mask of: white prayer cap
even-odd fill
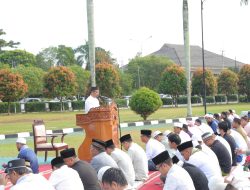
[[[111,168],[110,166],[105,166],[101,168],[100,168],[97,175],[99,181],[102,181],[102,178],[104,174],[107,170]]]
[[[176,127],[183,128],[183,124],[179,122],[175,122],[173,123],[174,127]]]
[[[26,144],[26,139],[25,138],[19,137],[18,139],[17,137],[16,143],[25,144]]]
[[[163,134],[161,131],[157,130],[158,131],[154,131],[152,135],[153,138],[157,138],[155,137],[161,134]]]
[[[235,110],[231,110],[233,111],[231,112],[235,114],[236,113]]]
[[[213,115],[211,114],[207,114],[203,117],[208,118],[213,118]]]

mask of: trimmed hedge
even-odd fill
[[[25,112],[44,112],[45,110],[45,103],[43,102],[29,102],[25,104]]]
[[[20,103],[16,103],[12,102],[11,104],[10,102],[10,111],[11,113],[15,113],[15,105],[16,107],[16,112],[19,113],[21,112],[21,108]],[[8,103],[6,102],[1,102],[0,105],[0,113],[8,113]]]
[[[191,99],[191,103],[194,104],[201,103],[201,97],[197,96],[192,96]],[[180,104],[187,104],[187,97],[185,96],[181,97],[178,97],[177,99],[177,103]]]
[[[82,100],[78,101],[72,101],[72,109],[75,110],[83,110],[85,106],[85,101],[80,101]]]
[[[178,97],[177,100],[177,104],[187,104],[187,97],[185,96],[181,96],[183,97]]]
[[[237,95],[235,94],[231,95],[228,95],[227,98],[228,101],[235,102],[238,100],[237,97]]]
[[[173,100],[170,98],[163,98],[161,99],[163,103],[163,105],[172,105],[173,104]]]
[[[224,95],[216,95],[215,97],[215,101],[218,102],[226,102],[226,96]]]
[[[245,94],[244,96],[242,95],[240,96],[239,97],[239,102],[248,102],[247,96]]]
[[[201,103],[201,97],[197,96],[192,96],[191,99],[192,104]]]
[[[215,103],[214,98],[213,96],[206,96],[206,103]]]
[[[116,99],[115,102],[116,103],[118,107],[127,107],[127,100],[125,99]]]
[[[50,101],[49,106],[50,111],[61,111],[61,103],[59,102],[51,102]],[[63,102],[64,106],[64,110],[69,110],[68,103],[69,102]]]

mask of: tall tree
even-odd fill
[[[74,73],[68,68],[66,67],[61,66],[57,67],[51,68],[47,74],[45,74],[44,79],[44,92],[47,97],[55,98],[56,97],[60,99],[61,107],[61,112],[63,109],[63,105],[62,103],[63,97],[68,97],[74,95],[76,91],[77,85]]]
[[[11,40],[12,41],[7,41],[3,39],[0,38],[0,54],[3,50],[2,49],[6,47],[15,48],[16,48],[16,46],[20,44],[19,42],[15,42]],[[3,35],[7,34],[2,30],[4,29],[0,29],[0,36]]]
[[[1,53],[0,54],[0,62],[7,64],[11,67],[14,68],[20,65],[29,66],[34,66],[36,62],[35,56],[31,53],[24,50],[11,50],[9,51],[4,51]]]
[[[56,66],[58,61],[57,56],[57,47],[50,47],[46,48],[39,52],[36,56],[36,66],[46,71],[48,71],[51,67]]]
[[[74,65],[69,67],[75,75],[76,79],[76,84],[77,82],[78,86],[76,93],[77,92],[78,97],[81,96],[85,96],[85,95],[87,92],[87,88],[89,83],[90,77],[90,72],[77,65]]]
[[[22,75],[24,81],[28,86],[28,90],[26,94],[28,96],[33,96],[31,97],[40,96],[43,94],[43,85],[44,87],[43,78],[45,73],[42,69],[35,67],[25,67],[21,65],[17,67],[12,71],[21,75]]]
[[[133,88],[140,88],[140,86],[144,86],[154,90],[157,91],[159,86],[160,78],[162,74],[166,67],[173,64],[173,62],[167,58],[166,57],[154,56],[147,56],[145,57],[135,57],[137,58],[131,60],[128,65],[126,70],[124,72],[129,74],[132,76],[133,80]]]
[[[185,58],[186,78],[187,78],[187,114],[188,117],[192,116],[191,99],[191,82],[190,65],[190,52],[189,35],[189,19],[188,4],[188,0],[183,0],[183,30],[184,40]]]
[[[89,51],[89,60],[90,64],[91,80],[91,86],[94,87],[96,86],[96,81],[95,64],[95,41],[94,24],[94,0],[87,0],[87,13],[88,33]]]
[[[202,77],[203,77],[203,69],[201,68],[199,68],[194,71],[192,79],[192,92],[195,96],[196,95],[202,96],[203,92],[203,88],[204,88]],[[216,79],[211,70],[207,69],[205,69],[205,86],[207,95],[215,95],[217,92],[217,83]]]
[[[74,55],[74,50],[70,47],[68,47],[64,45],[59,45],[57,49],[57,56],[56,54],[57,61],[56,65],[59,66],[68,66],[75,65],[76,63],[76,61]]]
[[[81,66],[86,65],[86,69],[89,70],[90,70],[89,53],[89,46],[87,41],[86,44],[78,47],[74,50],[75,52],[77,64]],[[101,63],[106,62],[104,63],[114,64],[116,63],[116,59],[112,58],[112,56],[110,52],[100,47],[95,47],[95,64]]]
[[[113,65],[105,63],[98,63],[100,64],[96,65],[96,79],[97,85],[99,88],[102,95],[113,98],[119,96],[121,91],[120,84],[119,86],[120,80],[119,75],[117,70]]]
[[[218,92],[224,94],[228,95],[227,96],[232,94],[236,94],[238,90],[238,82],[239,80],[237,74],[232,71],[228,69],[226,69],[222,71],[218,77]]]
[[[10,102],[15,101],[24,96],[28,89],[27,85],[24,81],[21,75],[13,73],[8,69],[4,69],[0,70],[0,99],[5,102],[8,102],[8,114],[10,114]]]
[[[133,83],[133,79],[131,75],[127,73],[120,72],[120,81],[121,91],[121,95],[130,95],[133,89],[132,87]]]
[[[174,103],[175,101],[175,106],[177,106],[177,99],[179,96],[180,95],[185,94],[186,90],[186,85],[187,81],[185,76],[185,72],[183,68],[175,64],[173,65],[166,68],[166,69],[162,75],[159,87],[159,92],[162,93],[166,94],[170,94],[173,100]]]
[[[239,93],[244,94],[246,94],[249,102],[250,100],[250,66],[249,64],[245,64],[240,70],[239,75],[238,73],[239,81]]]

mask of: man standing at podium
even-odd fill
[[[95,108],[100,106],[100,105],[99,101],[97,97],[99,96],[99,88],[97,87],[91,87],[91,92],[90,96],[86,99],[85,104],[85,113],[87,114],[91,108]]]

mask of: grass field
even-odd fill
[[[82,113],[84,112],[55,112],[51,113],[29,113],[6,115],[0,115],[0,134],[11,134],[19,132],[32,132],[32,124],[33,120],[38,119],[43,119],[46,124],[46,129],[57,129],[77,127],[75,123],[75,114]],[[163,119],[168,119],[175,118],[186,117],[186,107],[181,107],[179,108],[162,108],[160,109],[149,117],[148,120]],[[246,104],[210,105],[207,106],[207,112],[218,113],[230,109],[235,109],[238,114],[242,111],[250,109],[250,103]],[[120,123],[124,122],[141,121],[142,118],[129,109],[120,109]],[[204,116],[204,108],[200,106],[198,107],[193,107],[193,116]]]

